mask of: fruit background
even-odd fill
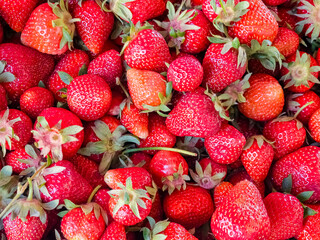
[[[320,58],[320,0],[56,0],[0,0],[0,240],[214,240],[320,240],[320,94],[319,84]]]

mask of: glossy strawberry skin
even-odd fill
[[[214,211],[214,207],[212,199],[208,191],[198,186],[187,185],[186,190],[175,191],[170,195],[166,195],[164,199],[163,205],[164,211],[169,220],[180,224],[187,229],[198,227],[207,222],[211,217]]]
[[[54,98],[51,92],[48,90],[44,88],[40,87],[33,87],[24,92],[21,96],[20,101],[20,105],[21,111],[25,112],[32,120],[36,119],[44,109],[51,107],[53,107],[54,103]]]
[[[279,23],[279,27],[285,27],[291,29],[295,29],[296,23],[299,21],[296,15],[290,14],[291,8],[285,7],[278,7],[277,9],[277,13],[281,21],[277,22]]]
[[[217,209],[221,203],[223,203],[225,198],[229,192],[233,187],[233,186],[234,185],[229,182],[222,182],[214,188],[214,192],[213,196],[214,200],[214,205]]]
[[[126,48],[124,52],[124,58],[127,63],[131,68],[135,68],[145,70],[149,70],[153,71],[160,72],[166,71],[167,68],[165,64],[166,62],[171,63],[171,57],[168,46],[165,40],[160,33],[150,29],[146,29],[139,32],[130,42]]]
[[[246,102],[242,103],[239,103],[239,111],[247,117],[252,119],[256,121],[265,121],[273,119],[279,115],[282,111],[284,104],[284,94],[283,90],[277,80],[271,76],[266,74],[253,74],[249,80],[250,86],[244,93],[244,97],[246,98]],[[271,109],[270,106],[274,106]]]
[[[263,200],[269,216],[271,225],[271,234],[268,239],[270,240],[283,239],[288,239],[297,236],[301,230],[303,225],[303,214],[304,210],[301,204],[297,198],[289,194],[285,194],[277,192],[272,192]]]
[[[285,27],[280,27],[276,38],[275,39],[272,45],[277,48],[282,55],[287,58],[288,57],[296,52],[298,48],[299,44],[299,35],[295,32]]]
[[[101,77],[107,82],[111,89],[112,88],[116,86],[116,78],[120,79],[123,73],[123,69],[122,60],[119,53],[115,50],[112,49],[101,54],[96,58],[90,62],[90,64],[88,68],[88,73],[91,74],[95,74]]]
[[[308,125],[312,138],[318,142],[320,142],[320,133],[319,129],[320,119],[320,111],[319,109],[315,111],[311,117],[308,123]]]
[[[6,61],[7,64],[3,72],[11,72],[16,78],[13,82],[1,83],[5,89],[8,95],[9,99],[17,103],[21,95],[28,89],[32,87],[35,87],[39,84],[40,80],[44,80],[48,78],[54,68],[54,61],[52,57],[48,55],[40,53],[35,50],[21,45],[10,43],[5,43],[0,45],[0,59]]]
[[[236,240],[245,239],[249,240],[258,239],[267,239],[270,234],[270,221],[262,199],[257,188],[253,184],[248,181],[242,181],[236,185],[230,190],[223,203],[221,203],[214,213],[211,220],[211,228],[214,236],[218,239],[238,239]]]
[[[26,152],[24,148],[19,148],[19,149],[9,152],[5,157],[5,161],[6,165],[11,166],[12,168],[13,173],[18,174],[19,174],[24,170],[30,167],[30,165],[26,163],[20,162],[19,159],[26,160],[27,160],[30,158],[31,158]]]
[[[70,84],[67,89],[67,99],[68,105],[71,111],[75,113],[80,119],[87,121],[91,121],[96,120],[105,115],[109,108],[111,103],[112,95],[111,90],[109,86],[104,79],[96,75],[87,74],[75,78]]]
[[[108,225],[104,233],[100,239],[101,240],[127,240],[125,229],[125,227],[121,224],[115,221]]]
[[[63,102],[67,101],[61,97],[62,93],[59,91],[63,88],[67,88],[68,85],[62,81],[59,75],[58,76],[58,71],[60,71],[64,72],[68,74],[73,78],[77,77],[81,68],[82,68],[84,64],[87,68],[89,65],[89,58],[87,54],[83,51],[82,50],[74,49],[73,51],[69,52],[66,53],[59,61],[56,65],[54,70],[48,80],[48,84],[47,84],[49,89],[54,95],[57,101]]]
[[[99,189],[97,193],[94,195],[93,202],[98,203],[101,208],[107,213],[108,219],[108,224],[112,223],[114,221],[110,212],[109,207],[109,200],[111,197],[108,192],[109,192],[109,189],[107,188],[101,188],[103,189]]]
[[[234,162],[240,157],[241,153],[246,141],[244,136],[235,128],[227,124],[223,124],[219,132],[213,136],[205,138],[205,146],[211,159],[218,163],[223,164],[229,164]]]
[[[77,4],[73,12],[73,17],[81,19],[81,21],[75,23],[78,32],[81,39],[91,52],[96,53],[96,54],[101,52],[103,48],[105,42],[108,38],[112,30],[114,22],[114,16],[112,12],[107,12],[102,10],[100,6],[94,1],[84,1],[81,6]]]
[[[320,229],[319,225],[320,221],[320,205],[318,204],[306,204],[308,207],[316,211],[317,212],[316,214],[312,216],[308,216],[308,217],[304,219],[304,225],[302,231],[299,233],[298,240],[304,240],[313,239],[317,239],[320,233]]]
[[[320,148],[313,146],[308,146],[299,149],[294,152],[289,154],[278,161],[274,164],[271,170],[271,176],[273,185],[276,189],[280,190],[283,179],[287,177],[291,174],[292,176],[292,187],[291,194],[296,195],[305,191],[314,191],[313,195],[310,198],[306,203],[312,203],[320,200],[320,188],[318,184],[320,180],[319,167],[319,154]]]
[[[162,232],[159,234],[163,234],[168,237],[167,238],[167,239],[180,240],[197,240],[197,238],[195,237],[184,228],[184,227],[177,223],[171,222],[170,222],[167,228]]]

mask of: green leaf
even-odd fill
[[[61,71],[59,71],[57,72],[60,78],[65,84],[69,85],[73,79],[68,73]]]
[[[79,71],[78,75],[81,76],[87,74],[87,69],[88,71],[86,64],[83,64],[80,70]]]
[[[299,193],[296,197],[298,198],[300,202],[304,202],[310,199],[311,196],[313,195],[314,191],[307,191]]]
[[[0,83],[13,82],[16,78],[12,73],[8,72],[4,72],[0,74]]]
[[[76,125],[72,125],[74,126],[70,126],[65,128],[60,131],[61,134],[64,135],[74,135],[82,131],[83,129],[83,127]]]
[[[292,187],[292,175],[290,174],[289,173],[288,177],[284,178],[282,184],[282,188],[283,192],[287,193],[291,193]]]
[[[307,216],[312,216],[318,214],[318,212],[306,206],[304,208],[304,218],[309,217]]]

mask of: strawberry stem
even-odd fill
[[[92,200],[94,196],[97,192],[102,186],[103,185],[99,185],[97,186],[96,186],[90,195],[87,201],[87,203],[90,203]]]
[[[123,155],[128,154],[126,153],[131,153],[135,152],[151,150],[160,150],[176,152],[187,155],[192,156],[197,156],[197,153],[195,153],[188,151],[180,149],[164,147],[148,147],[144,148],[138,148],[125,150],[122,154]]]
[[[312,102],[309,102],[304,105],[300,108],[299,109],[296,113],[295,112],[294,118],[298,118],[297,117],[302,111],[304,109],[308,106],[314,103],[314,101],[310,101]]]
[[[31,177],[27,178],[28,183],[29,187],[29,191],[27,200],[30,201],[33,199],[33,187],[32,180],[29,178]]]

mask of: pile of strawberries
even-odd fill
[[[320,240],[320,93],[318,76],[320,69],[320,0],[55,0],[0,0],[0,240],[46,240],[56,239],[79,240],[238,240]]]

